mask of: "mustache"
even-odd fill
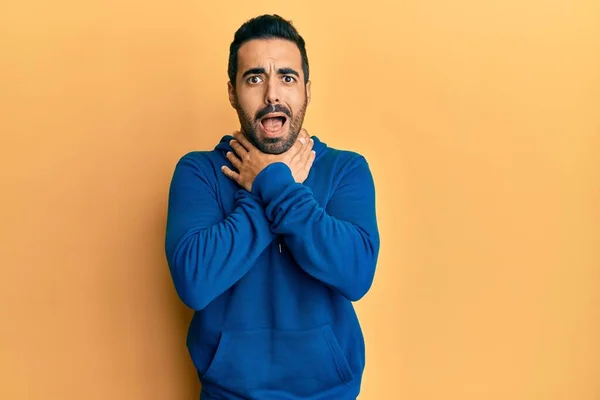
[[[277,104],[278,105],[274,105],[268,106],[258,111],[255,116],[256,120],[259,120],[266,115],[270,113],[276,112],[280,112],[285,114],[286,115],[291,119],[292,117],[291,112],[287,107]]]

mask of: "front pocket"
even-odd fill
[[[352,381],[354,377],[347,361],[330,327],[328,325],[308,330],[296,331],[271,330],[231,331],[223,331],[215,356],[204,375],[205,379],[235,392],[250,395],[259,392],[283,391],[298,396],[309,396]]]

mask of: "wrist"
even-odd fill
[[[288,165],[283,162],[276,162],[266,166],[255,178],[251,188],[251,193],[256,196],[264,203],[269,203],[273,200],[289,185],[296,182]]]

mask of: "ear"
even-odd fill
[[[311,96],[311,81],[308,81],[306,84],[306,91],[307,101],[307,105],[310,104]]]
[[[227,85],[228,87],[228,95],[230,104],[234,109],[236,108],[235,89],[232,84],[229,80]]]

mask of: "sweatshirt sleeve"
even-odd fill
[[[263,250],[271,243],[275,236],[271,231],[262,205],[257,198],[242,188],[236,193],[234,210],[225,217],[217,199],[215,178],[209,180],[197,161],[185,156],[177,163],[170,185],[165,245],[166,255],[175,288],[179,296],[186,305],[195,310],[200,310],[207,306],[211,301],[231,287],[249,271]]]
[[[363,156],[356,156],[345,169],[325,209],[318,203],[309,187],[295,182],[290,170],[286,164],[280,163],[271,164],[256,177],[252,190],[265,204],[267,218],[272,222],[271,231],[282,236],[285,244],[300,267],[310,275],[337,290],[350,301],[356,301],[363,297],[372,285],[379,251],[380,242],[376,216],[375,193],[374,182],[368,165]]]

